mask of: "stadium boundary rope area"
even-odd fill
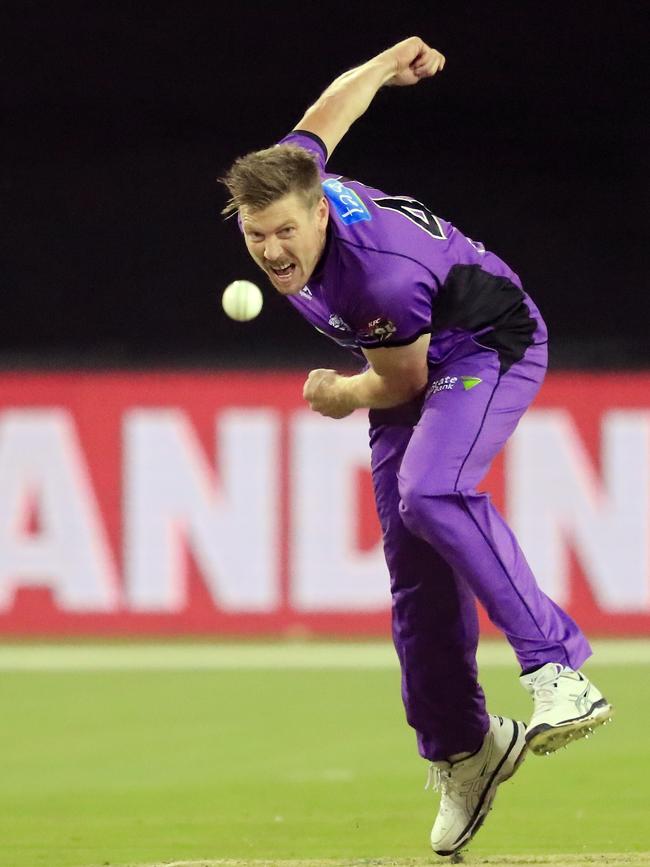
[[[384,670],[397,669],[397,659],[393,647],[387,642],[290,642],[268,643],[253,642],[221,643],[174,642],[168,643],[76,643],[0,644],[0,671],[109,671],[148,670],[171,671],[222,670],[301,670],[316,669],[339,670]],[[607,640],[593,642],[593,663],[607,665],[646,665],[650,663],[650,640]],[[479,666],[507,667],[515,665],[514,653],[504,641],[484,641],[479,648]]]

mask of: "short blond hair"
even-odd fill
[[[224,177],[218,180],[227,187],[231,197],[222,211],[222,215],[228,215],[238,210],[243,206],[253,211],[261,210],[287,195],[295,192],[302,197],[307,207],[314,207],[323,194],[319,172],[315,157],[307,150],[295,145],[283,144],[250,153],[237,159]]]

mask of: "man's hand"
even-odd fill
[[[412,400],[422,393],[426,387],[428,378],[427,354],[431,335],[426,333],[410,344],[399,347],[363,349],[370,366],[361,373],[350,376],[342,376],[332,369],[317,369],[310,372],[303,389],[303,396],[309,403],[312,410],[326,416],[337,419],[345,417],[358,408],[382,409],[394,407]]]
[[[441,53],[430,47],[418,37],[411,37],[398,43],[384,53],[394,62],[395,73],[386,83],[390,85],[405,86],[417,84],[421,79],[431,77],[444,68],[445,58]]]
[[[345,389],[344,385],[347,378],[340,375],[335,370],[323,369],[315,369],[310,372],[303,388],[303,396],[312,410],[328,417],[338,419],[346,417],[356,408]]]

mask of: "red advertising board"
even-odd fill
[[[275,634],[388,635],[390,599],[368,469],[366,420],[362,411],[338,422],[311,413],[301,399],[303,375],[280,373],[7,373],[0,375],[0,635]],[[543,588],[593,634],[650,635],[650,374],[552,374],[483,484],[510,521]]]

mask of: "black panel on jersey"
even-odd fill
[[[452,328],[461,328],[475,334],[489,328],[490,330],[474,338],[478,344],[498,351],[502,374],[522,358],[526,350],[533,342],[532,336],[536,329],[536,323],[525,304],[522,290],[507,278],[490,274],[477,265],[459,265],[452,267],[434,303],[433,318],[433,334]]]

